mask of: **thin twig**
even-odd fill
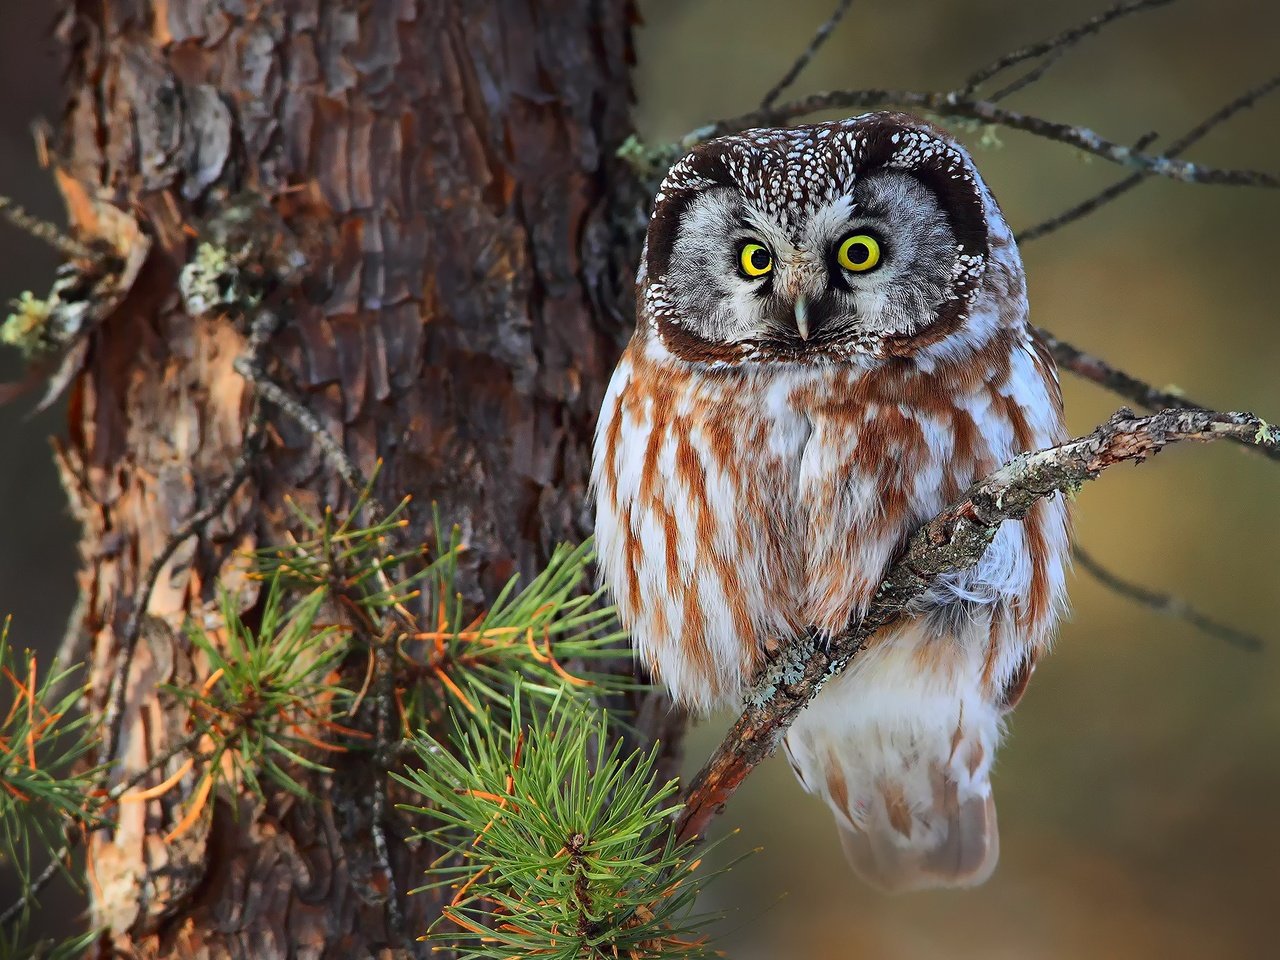
[[[261,405],[255,401],[242,450],[232,471],[204,508],[196,511],[171,535],[145,572],[122,635],[116,665],[108,691],[102,723],[105,734],[99,750],[98,765],[105,767],[113,759],[120,733],[128,677],[142,624],[152,593],[165,566],[182,543],[203,532],[204,526],[225,508],[248,475],[265,435]],[[278,321],[274,314],[264,308],[259,311],[251,325],[246,355],[254,365],[260,364],[260,356],[278,327]]]
[[[121,637],[116,665],[108,691],[107,702],[102,723],[105,733],[98,755],[98,766],[107,766],[114,757],[120,732],[129,671],[152,593],[165,566],[179,547],[187,540],[202,533],[205,525],[225,508],[249,474],[263,438],[260,409],[256,407],[251,416],[244,446],[230,474],[214,492],[205,506],[191,514],[170,536],[145,572]]]
[[[1062,340],[1042,328],[1037,328],[1036,332],[1043,341],[1059,366],[1116,394],[1150,411],[1169,409],[1202,410],[1210,408],[1183,395],[1167,390],[1161,390]],[[1246,440],[1239,440],[1243,446],[1273,460],[1280,461],[1280,451],[1273,446],[1259,445]]]
[[[1185,622],[1206,634],[1248,651],[1259,651],[1264,644],[1261,638],[1209,617],[1190,606],[1185,600],[1172,594],[1156,591],[1118,575],[1104,566],[1080,546],[1075,545],[1072,550],[1075,562],[1103,586],[1121,596],[1157,613]]]
[[[53,223],[31,214],[9,197],[0,195],[0,216],[29,235],[40,240],[70,259],[87,260],[95,259],[98,255],[92,248],[68,236]]]
[[[38,895],[59,872],[62,863],[70,854],[73,845],[69,842],[63,844],[52,856],[50,862],[43,871],[28,883],[23,894],[0,915],[0,928],[13,920],[35,901]],[[203,731],[196,731],[186,737],[152,761],[130,778],[118,784],[107,793],[106,804],[114,802],[156,770],[160,769],[176,756],[192,747],[203,735]]]
[[[273,404],[303,428],[331,467],[345,482],[351,491],[363,497],[366,513],[377,523],[388,514],[369,488],[369,482],[338,442],[325,428],[316,415],[271,378],[261,363],[260,352],[251,349],[234,361],[233,368],[252,384],[258,396]],[[374,782],[370,816],[370,830],[376,858],[387,884],[386,905],[388,930],[395,941],[401,941],[404,931],[397,884],[385,830],[387,791],[385,773],[380,772]],[[385,637],[379,637],[368,622],[362,622],[356,625],[364,634],[375,656],[374,698],[375,723],[374,752],[380,764],[389,751],[391,704],[395,677]],[[385,571],[379,568],[378,579],[390,591],[391,584]],[[270,334],[264,332],[259,339],[263,343]]]
[[[49,864],[34,878],[28,883],[26,891],[0,915],[0,929],[4,927],[23,913],[36,899],[38,895],[62,869],[62,862],[70,853],[71,846],[68,842],[55,852]]]
[[[380,767],[375,779],[371,812],[371,832],[376,856],[387,881],[387,922],[392,937],[398,942],[403,936],[403,919],[399,903],[397,886],[384,826],[387,806],[387,792],[386,775]],[[375,711],[375,751],[381,765],[390,741],[391,706],[395,676],[385,638],[375,646],[375,658],[377,673],[374,701]]]
[[[822,92],[766,110],[758,110],[711,124],[690,133],[681,142],[686,149],[708,139],[757,127],[774,126],[816,113],[838,109],[865,109],[893,105],[908,107],[940,115],[974,120],[1022,131],[1038,137],[1067,145],[1125,167],[1187,183],[1280,188],[1280,177],[1267,171],[1225,169],[1204,166],[1163,155],[1152,155],[1103,138],[1088,128],[1055,122],[1004,108],[990,101],[962,99],[953,93],[869,89]]]
[[[236,359],[233,365],[235,370],[250,381],[258,394],[297,422],[309,435],[330,465],[351,490],[358,492],[367,487],[367,481],[360,470],[355,466],[337,441],[325,428],[316,415],[272,379],[261,366],[245,355]]]
[[[911,539],[903,556],[890,567],[875,597],[859,622],[827,644],[812,636],[790,646],[756,678],[745,709],[708,762],[691,781],[675,832],[684,840],[700,835],[753,768],[776,748],[797,715],[829,679],[841,672],[875,632],[895,623],[913,602],[943,575],[972,566],[980,559],[1003,521],[1023,519],[1038,500],[1079,486],[1117,463],[1142,461],[1172,442],[1230,437],[1274,448],[1280,447],[1280,433],[1252,414],[1169,410],[1145,418],[1123,409],[1089,435],[1049,449],[1022,455],[970,488],[963,498],[921,527]]]
[[[1043,222],[1023,230],[1017,234],[1018,244],[1025,244],[1055,231],[1092,213],[1149,179],[1150,173],[1139,172],[1122,179],[1089,198]],[[1261,99],[1280,87],[1280,74],[1240,95],[1207,118],[1172,144],[1165,152],[1165,156],[1176,158],[1218,126],[1239,112],[1252,106]],[[1134,150],[1143,150],[1146,144],[1135,146]]]
[[[779,81],[766,93],[760,104],[760,109],[768,109],[786,89],[790,87],[807,66],[820,48],[828,39],[835,28],[847,13],[852,4],[852,0],[838,0],[837,6],[828,18],[818,29],[809,44]]]
[[[1081,40],[1096,33],[1112,22],[1127,16],[1169,4],[1174,0],[1133,0],[1123,2],[1055,36],[1004,55],[972,74],[963,86],[955,92],[962,99],[970,97],[978,87],[996,75],[1017,64],[1049,54],[1060,54]]]
[[[1067,51],[1065,46],[1050,53],[1036,66],[986,98],[992,102],[997,103],[1035,83],[1043,77],[1050,69],[1060,61]]]

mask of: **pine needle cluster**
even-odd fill
[[[36,656],[30,651],[19,652],[10,641],[10,622],[6,619],[0,630],[0,864],[16,879],[20,900],[0,914],[0,957],[71,958],[89,942],[83,935],[63,942],[28,942],[27,933],[40,862],[49,861],[46,873],[66,870],[61,855],[69,832],[87,828],[99,822],[103,799],[95,787],[95,771],[83,769],[82,762],[95,746],[87,717],[76,709],[84,695],[84,687],[67,688],[77,669],[52,670],[41,676]]]
[[[312,796],[291,771],[331,772],[328,767],[304,754],[311,747],[323,753],[346,751],[346,747],[322,738],[329,735],[360,736],[360,732],[336,722],[353,696],[339,681],[338,665],[346,653],[342,627],[316,623],[327,592],[319,587],[294,597],[274,578],[267,592],[256,631],[243,621],[235,598],[225,594],[221,601],[222,618],[217,640],[199,625],[190,624],[187,632],[194,648],[204,653],[212,671],[198,688],[168,687],[175,696],[186,703],[204,755],[200,757],[201,772],[190,810],[165,838],[170,843],[194,824],[216,780],[229,780],[233,790],[243,786],[260,798],[266,797],[263,779],[305,799]],[[164,794],[167,783],[124,799],[146,799]],[[197,763],[194,757],[186,759],[170,781],[183,777]]]
[[[590,584],[591,543],[558,547],[541,573],[523,585],[514,577],[483,609],[465,601],[459,584],[466,543],[434,517],[439,539],[428,548],[403,544],[409,500],[383,515],[366,491],[343,516],[325,508],[317,517],[293,505],[294,537],[246,558],[262,588],[253,599],[222,593],[215,613],[186,625],[197,676],[160,694],[186,712],[187,734],[147,768],[113,785],[84,759],[95,746],[86,715],[74,713],[83,691],[57,694],[66,672],[39,679],[34,657],[17,655],[0,634],[0,675],[11,690],[0,727],[0,853],[21,877],[23,896],[4,916],[25,922],[51,869],[32,880],[36,861],[65,864],[74,839],[111,822],[115,805],[160,801],[165,842],[174,842],[212,815],[214,795],[265,800],[282,790],[306,800],[324,785],[334,755],[358,750],[371,754],[372,788],[384,797],[392,780],[421,799],[399,808],[442,853],[418,894],[442,896],[448,902],[433,929],[413,932],[465,957],[590,957],[659,960],[708,956],[694,901],[709,875],[688,847],[673,840],[676,782],[655,783],[657,746],[644,752],[625,746],[628,716],[616,706],[637,685],[619,659],[629,656],[614,612]],[[22,956],[20,922],[0,939],[0,956]],[[79,938],[41,947],[45,955],[71,955]]]
[[[41,681],[36,656],[28,651],[20,656],[9,642],[10,623],[7,619],[0,630],[0,688],[5,691],[0,706],[5,711],[0,726],[0,856],[17,870],[19,877],[30,876],[35,851],[61,845],[65,823],[89,817],[92,806],[92,775],[75,771],[77,762],[91,750],[93,742],[87,730],[87,718],[73,712],[84,691],[78,687],[55,699],[53,692],[63,688],[75,669],[48,673]]]
[[[608,714],[564,690],[542,709],[530,709],[519,685],[511,692],[506,720],[486,714],[479,723],[459,716],[452,741],[442,742],[425,733],[415,741],[420,766],[395,778],[423,797],[427,805],[405,807],[439,824],[423,835],[445,849],[426,888],[453,892],[429,938],[448,944],[464,958],[624,958],[630,960],[710,956],[706,939],[697,933],[710,917],[696,913],[695,899],[709,876],[688,845],[675,843],[671,829],[677,781],[654,784],[657,749],[626,751]]]

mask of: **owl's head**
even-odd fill
[[[1021,266],[1010,230],[967,153],[946,134],[908,115],[881,113],[805,127],[754,130],[702,144],[670,170],[656,198],[640,280],[641,316],[672,352],[685,359],[705,362],[864,360],[910,356],[929,349],[954,350],[965,341],[976,345],[1012,306],[1020,321],[1026,310]]]

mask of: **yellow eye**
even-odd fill
[[[865,272],[877,267],[881,258],[881,247],[879,241],[871,234],[855,234],[844,239],[839,246],[836,256],[841,267],[854,272]]]
[[[742,271],[747,277],[754,278],[763,277],[771,271],[773,266],[772,256],[767,248],[756,242],[747,242],[742,245],[739,254],[739,265]]]

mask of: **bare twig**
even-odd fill
[[[1059,55],[1077,42],[1098,32],[1112,22],[1127,16],[1169,4],[1174,0],[1131,0],[1117,5],[1055,36],[1004,55],[972,74],[963,86],[956,91],[959,98],[968,98],[986,81],[1009,68],[1025,61],[1052,54]]]
[[[213,494],[206,506],[194,512],[171,535],[145,571],[122,635],[114,672],[108,689],[102,722],[104,733],[98,756],[98,766],[105,766],[113,759],[120,733],[128,676],[150,598],[165,566],[182,543],[201,533],[208,522],[225,508],[249,474],[264,437],[262,407],[255,400],[240,455],[230,474]],[[254,367],[260,366],[260,357],[278,325],[277,317],[263,307],[257,313],[250,327],[245,358]]]
[[[1120,180],[1091,197],[1041,223],[1020,231],[1017,235],[1018,244],[1025,244],[1053,232],[1094,212],[1149,179],[1150,173],[1139,172]],[[1207,118],[1172,144],[1165,152],[1165,156],[1176,158],[1221,124],[1239,112],[1252,106],[1265,96],[1280,87],[1280,74],[1240,95]],[[1134,150],[1143,150],[1146,144],[1135,146]]]
[[[98,255],[92,248],[68,236],[54,224],[31,214],[9,197],[0,195],[0,216],[25,233],[45,243],[70,259],[87,260],[95,259]]]
[[[1133,149],[1140,151],[1144,150],[1158,139],[1159,135],[1156,131],[1149,131],[1145,133],[1134,142]]]
[[[827,644],[812,637],[789,646],[755,681],[745,709],[707,763],[691,782],[675,830],[684,840],[703,834],[714,815],[721,809],[752,769],[775,749],[798,714],[830,678],[841,672],[875,632],[897,621],[911,603],[943,575],[976,564],[1004,520],[1022,519],[1038,500],[1079,486],[1117,463],[1145,460],[1168,444],[1186,440],[1206,441],[1228,437],[1274,448],[1280,447],[1280,433],[1252,414],[1170,410],[1143,418],[1123,409],[1089,435],[1049,449],[1020,456],[970,488],[963,498],[918,529],[903,556],[892,565],[861,621]]]
[[[49,863],[41,873],[29,881],[23,894],[0,915],[0,929],[15,919],[36,900],[39,894],[61,870],[61,865],[70,854],[73,845],[69,841],[54,852]],[[112,788],[107,792],[106,805],[116,801],[129,790],[141,783],[154,771],[163,768],[171,759],[195,745],[203,735],[203,731],[196,731],[184,738],[131,777]]]
[[[24,893],[0,915],[0,928],[3,928],[18,917],[31,905],[36,901],[38,895],[63,868],[62,863],[70,855],[71,844],[64,844],[53,856],[49,864],[34,878],[30,880]]]
[[[894,105],[918,109],[939,115],[980,121],[1022,131],[1038,137],[1067,145],[1125,167],[1187,183],[1280,188],[1280,176],[1264,171],[1208,167],[1162,155],[1152,155],[1103,138],[1088,128],[1055,122],[1004,108],[990,101],[964,99],[953,93],[868,89],[833,91],[819,93],[766,110],[760,110],[711,124],[689,133],[681,143],[686,148],[708,139],[756,127],[774,126],[816,113],[838,109],[865,109]]]
[[[1060,367],[1067,370],[1151,411],[1169,409],[1202,410],[1208,408],[1187,397],[1169,390],[1161,390],[1062,340],[1042,328],[1037,328],[1037,332]],[[1273,446],[1255,444],[1247,440],[1240,440],[1241,445],[1273,460],[1280,461],[1280,451]]]
[[[371,811],[371,833],[380,869],[384,872],[387,885],[387,920],[389,931],[397,941],[403,936],[403,917],[401,912],[395,875],[391,862],[384,824],[387,807],[387,792],[386,775],[380,769],[375,778]],[[375,753],[382,765],[390,743],[391,710],[395,676],[386,638],[381,638],[374,648],[375,663],[377,674],[374,702],[375,716]]]
[[[234,369],[253,385],[257,395],[271,403],[302,426],[331,467],[344,481],[352,491],[363,498],[365,512],[376,522],[388,514],[369,488],[368,480],[315,415],[269,376],[260,359],[260,351],[252,349],[254,341],[251,337],[250,350],[234,361]],[[389,753],[391,705],[395,675],[388,648],[388,638],[377,635],[370,623],[363,621],[356,625],[375,653],[374,704],[374,754],[381,765]],[[379,773],[374,782],[370,814],[370,830],[375,856],[386,881],[386,906],[388,931],[397,942],[403,938],[403,917],[385,829],[387,806],[387,788],[385,774]],[[378,578],[385,588],[392,588],[386,572],[379,567]],[[265,329],[258,334],[258,342],[264,343],[271,333]]]
[[[818,29],[809,44],[779,81],[766,93],[760,104],[760,109],[768,109],[786,89],[790,87],[807,66],[820,48],[826,42],[833,31],[847,13],[852,4],[852,0],[838,0],[836,7],[828,18]]]
[[[164,568],[178,548],[187,540],[202,533],[205,526],[225,508],[249,474],[263,438],[261,409],[256,408],[251,415],[243,449],[230,474],[214,492],[204,507],[192,513],[170,536],[160,551],[152,560],[143,577],[120,640],[120,648],[108,693],[102,723],[105,733],[99,749],[98,764],[105,767],[113,759],[120,732],[129,671],[152,593]]]
[[[1187,623],[1206,634],[1248,651],[1258,651],[1263,645],[1261,638],[1211,618],[1193,608],[1183,599],[1168,593],[1156,591],[1129,580],[1108,569],[1077,544],[1072,550],[1076,564],[1109,590],[1155,612]]]
[[[1021,76],[987,97],[992,103],[997,103],[1033,84],[1042,78],[1067,52],[1068,47],[1062,47],[1051,52],[1036,66]]]
[[[312,412],[271,378],[259,363],[245,355],[234,360],[234,369],[251,382],[259,395],[286,414],[304,428],[334,470],[352,490],[358,492],[366,487],[367,482],[361,471],[355,466],[340,445]]]

